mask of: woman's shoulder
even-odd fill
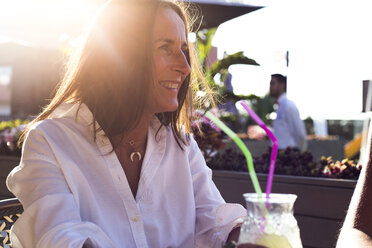
[[[34,123],[30,126],[29,131],[31,133],[44,133],[46,134],[55,131],[56,128],[58,128],[58,123],[57,125],[58,120],[52,119],[43,119],[45,120],[41,120]]]
[[[52,116],[48,118],[34,123],[30,126],[28,135],[35,134],[42,135],[49,138],[68,139],[76,135],[82,135],[86,136],[91,134],[90,129],[88,123],[80,123],[74,115],[70,114],[71,115],[57,116]]]
[[[67,125],[62,124],[61,120],[57,119],[46,119],[36,122],[31,125],[27,134],[25,142],[28,143],[27,141],[29,140],[38,139],[42,137],[47,140],[52,139],[58,139],[65,138],[67,137],[66,133],[66,129],[67,128],[63,127]]]

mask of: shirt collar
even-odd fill
[[[286,98],[286,93],[282,93],[284,94],[281,94],[277,100],[277,102],[279,105],[284,102],[287,97]]]
[[[73,118],[78,123],[84,126],[89,126],[93,133],[93,114],[89,109],[86,104],[82,103],[83,104],[75,103],[62,103],[53,111],[49,118],[53,119],[54,118]],[[151,120],[150,125],[148,131],[148,143],[155,144],[165,139],[165,126],[161,127],[161,124],[157,117],[154,115]],[[112,150],[112,145],[108,138],[105,134],[103,130],[99,130],[96,136],[98,144],[105,147],[107,151]],[[96,128],[99,129],[99,125],[96,121]]]

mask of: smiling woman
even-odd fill
[[[177,13],[170,9],[166,9],[158,13],[158,20],[155,24],[154,29],[154,72],[154,84],[152,92],[153,101],[152,101],[151,106],[155,107],[153,111],[155,113],[175,111],[178,107],[178,102],[177,95],[181,87],[184,92],[188,87],[188,85],[181,86],[190,73],[190,62],[188,46],[184,23]]]
[[[193,107],[196,102],[193,92],[203,80],[199,77],[197,64],[187,39],[189,30],[187,14],[180,3],[166,0],[113,0],[106,3],[97,15],[84,44],[69,65],[68,70],[55,96],[47,107],[29,126],[24,135],[23,153],[20,165],[9,174],[7,184],[11,192],[19,198],[25,210],[12,229],[11,237],[14,247],[218,247],[228,240],[236,240],[245,210],[240,204],[226,204],[211,179],[211,170],[207,167],[199,149],[189,130]],[[206,93],[207,98],[213,101],[212,97]]]

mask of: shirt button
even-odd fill
[[[136,223],[137,222],[139,221],[139,216],[134,216],[134,218],[133,216],[131,220]]]

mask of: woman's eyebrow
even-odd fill
[[[169,43],[173,44],[174,42],[172,39],[162,38],[155,40],[155,42],[162,42]]]
[[[161,38],[156,40],[155,39],[155,43],[162,42],[170,44],[174,44],[175,42],[174,40],[166,38]],[[186,40],[182,45],[185,46],[183,45],[187,45],[187,44]]]

